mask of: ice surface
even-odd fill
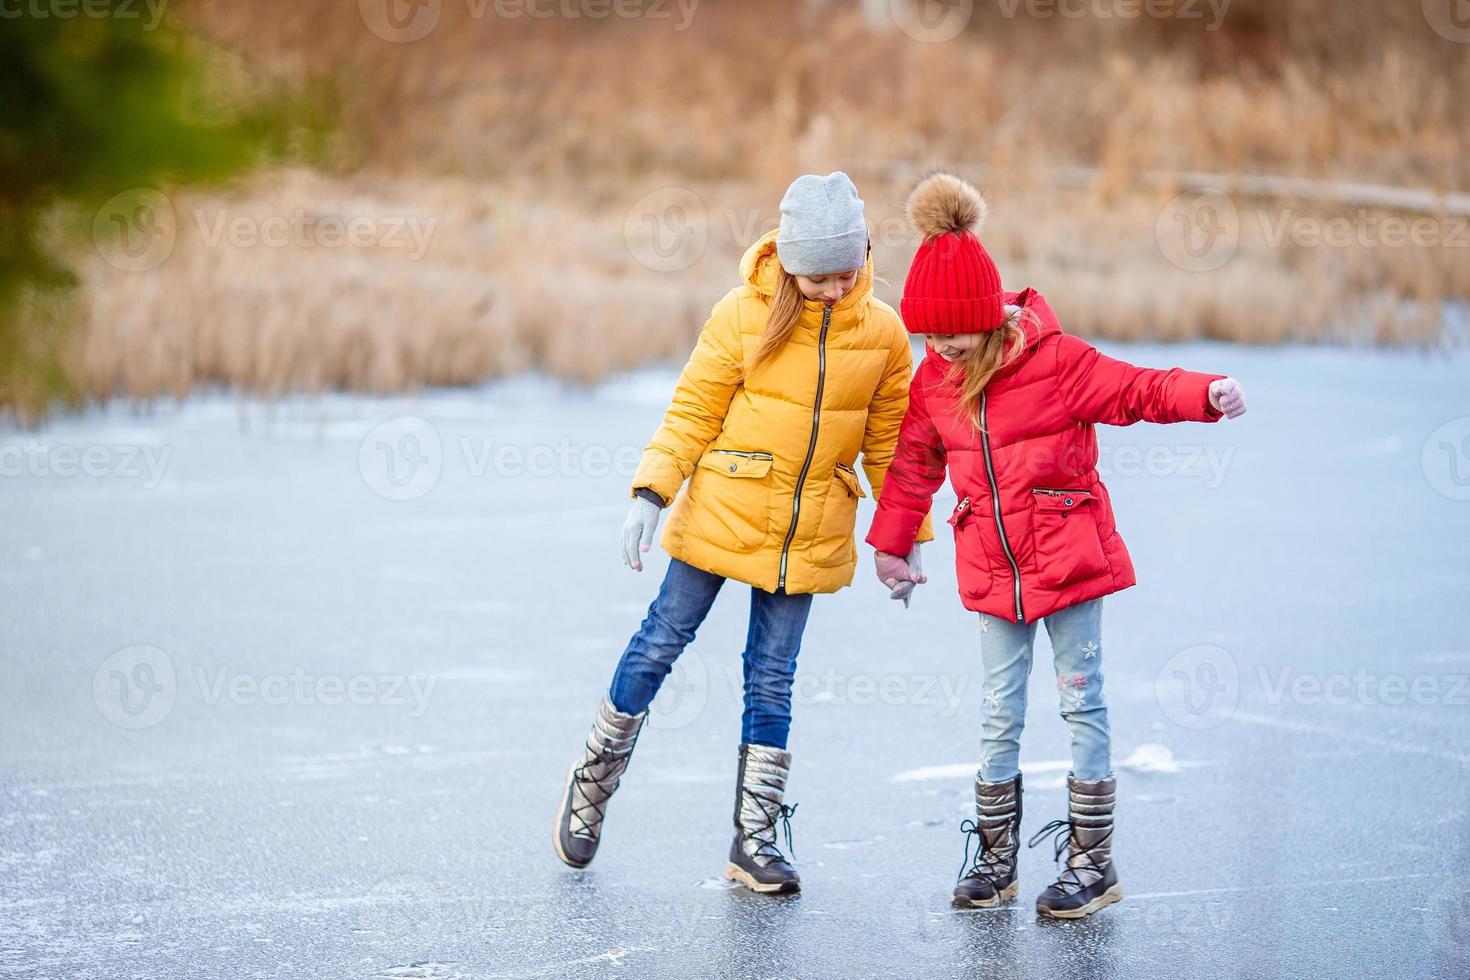
[[[1470,641],[1470,358],[1397,352],[1194,344],[1109,348],[1130,361],[1229,372],[1246,384],[1252,411],[1239,423],[1106,430],[1104,469],[1142,584],[1106,602],[1103,656],[1120,789],[1117,856],[1128,899],[1085,923],[1040,924],[1029,905],[1054,871],[1041,847],[1022,856],[1022,898],[998,911],[957,913],[948,904],[979,745],[978,623],[958,605],[948,536],[929,547],[927,584],[906,612],[860,567],[855,587],[816,601],[797,676],[791,793],[802,896],[773,902],[718,884],[729,839],[747,597],[732,583],[672,677],[609,816],[607,842],[592,869],[573,873],[553,858],[549,826],[563,779],[619,653],[654,593],[666,560],[632,574],[616,555],[631,465],[657,423],[674,369],[643,371],[585,393],[541,377],[407,397],[299,397],[271,405],[220,394],[140,412],[118,405],[0,436],[0,597],[0,975],[8,977],[322,977],[1034,975],[1203,976],[1470,974],[1464,903],[1470,859]],[[1024,742],[1026,833],[1061,815],[1068,743],[1041,639]],[[153,480],[143,450],[166,462]]]

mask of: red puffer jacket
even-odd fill
[[[1108,493],[1099,478],[1095,423],[1126,425],[1138,422],[1214,421],[1221,416],[1209,406],[1208,385],[1221,375],[1139,368],[1103,355],[1085,341],[1063,333],[1054,314],[1039,293],[1006,293],[1006,303],[1028,309],[1026,350],[990,381],[981,401],[981,431],[962,415],[958,385],[942,383],[950,365],[930,349],[912,381],[909,405],[867,542],[879,551],[906,556],[947,470],[960,502],[950,520],[955,532],[958,580],[964,607],[1015,622],[1035,621],[1061,609],[1127,588],[1135,583],[1134,568],[1116,527]]]

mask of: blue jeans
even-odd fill
[[[1073,775],[1080,780],[1098,780],[1110,775],[1110,733],[1102,689],[1100,625],[1102,602],[1101,598],[1062,609],[1044,619],[1052,644],[1061,715],[1070,730]],[[1036,623],[1016,624],[981,613],[981,655],[985,674],[981,776],[988,783],[1010,780],[1019,773],[1019,740],[1024,724]]]
[[[629,642],[615,671],[608,694],[615,708],[627,714],[637,714],[650,706],[668,673],[708,614],[725,578],[671,558],[666,576],[640,627]],[[744,706],[741,741],[746,744],[759,744],[786,749],[791,719],[791,695],[797,657],[812,601],[812,594],[791,595],[752,588],[749,627],[744,653]]]

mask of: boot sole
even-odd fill
[[[1002,902],[1016,897],[1019,890],[1019,878],[990,899],[970,899],[956,894],[953,898],[953,905],[960,907],[993,907],[998,905]]]
[[[1104,893],[1083,906],[1070,910],[1052,910],[1038,907],[1038,913],[1050,917],[1068,919],[1082,918],[1119,901],[1125,896],[1121,884],[1116,884],[1107,889]]]
[[[723,874],[726,879],[734,881],[751,890],[763,894],[794,893],[800,890],[800,882],[787,882],[765,883],[760,882],[743,869],[733,863],[728,863]]]
[[[576,768],[575,763],[568,771],[561,800],[552,829],[552,840],[555,851],[560,860],[569,866],[575,868],[584,868],[591,862],[577,862],[570,858],[563,849],[561,838],[561,828],[566,821],[570,798],[571,785]]]

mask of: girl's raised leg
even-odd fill
[[[629,714],[640,714],[651,705],[662,683],[705,619],[726,579],[671,558],[665,578],[640,627],[630,640],[617,666],[610,686],[609,697],[619,711]]]
[[[584,749],[570,768],[552,832],[555,851],[566,864],[581,868],[590,863],[598,849],[607,803],[619,786],[651,704],[666,676],[706,617],[725,579],[672,558],[659,592],[640,627],[627,646],[589,732]]]

